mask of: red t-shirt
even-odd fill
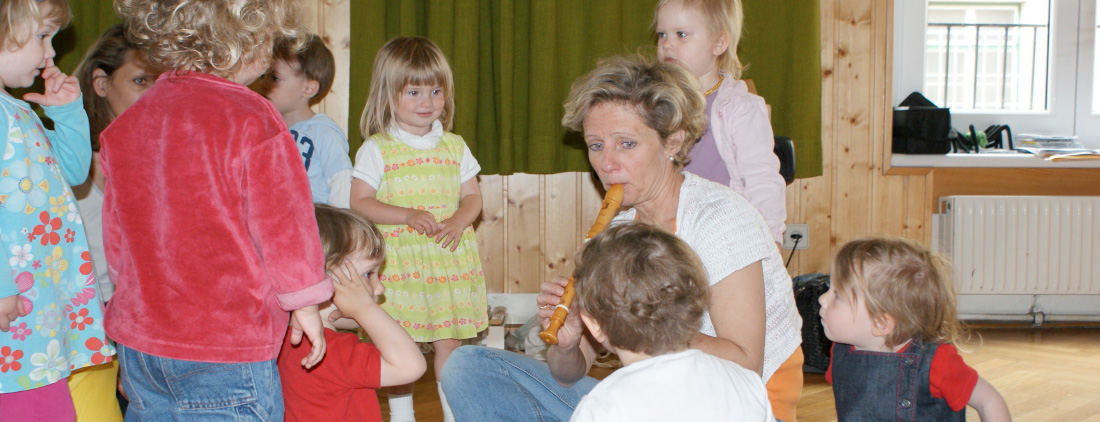
[[[963,410],[967,405],[979,378],[977,371],[967,365],[959,355],[955,346],[951,344],[939,344],[934,355],[930,368],[929,381],[931,395],[936,398],[941,398],[945,400],[953,411]],[[826,373],[826,381],[832,384],[832,368],[831,363]],[[898,353],[900,353],[912,346],[911,342]]]
[[[290,344],[289,328],[277,361],[282,385],[286,421],[383,421],[375,390],[380,388],[380,353],[374,345],[360,341],[356,335],[348,333],[338,333],[328,329],[324,330],[327,347],[325,356],[321,363],[308,371],[301,366],[301,360],[310,353],[311,344],[306,337],[297,347]]]

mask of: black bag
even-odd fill
[[[802,347],[804,355],[804,372],[815,373],[824,373],[828,368],[830,363],[831,349],[833,342],[826,337],[824,331],[819,314],[820,308],[819,297],[829,290],[830,282],[830,276],[826,274],[815,273],[800,275],[794,278],[794,292],[797,308],[802,320]]]
[[[893,134],[892,149],[893,153],[910,154],[945,154],[951,151],[953,139],[949,109],[938,107],[918,92],[913,92],[893,110]]]

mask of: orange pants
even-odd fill
[[[792,354],[772,375],[766,385],[769,400],[774,414],[777,419],[786,422],[795,422],[797,405],[801,394],[803,383],[803,369],[804,357],[802,349],[800,345]]]

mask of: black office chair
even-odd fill
[[[795,155],[793,142],[790,137],[782,136],[774,136],[775,143],[773,151],[778,157],[780,164],[780,168],[779,172],[787,185],[791,184],[794,180],[795,172]]]

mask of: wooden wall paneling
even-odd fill
[[[785,202],[787,214],[786,221],[788,224],[801,223],[805,221],[802,216],[800,202],[801,186],[804,179],[797,179],[785,187]],[[803,251],[792,251],[781,248],[781,254],[787,266],[788,273],[793,277],[799,274],[800,260]]]
[[[315,106],[315,111],[322,112],[330,117],[347,133],[350,87],[350,0],[318,0],[311,4],[307,3],[304,9],[303,23],[312,32],[321,36],[327,46],[333,53],[336,72],[331,90],[319,104]]]
[[[503,287],[503,293],[527,293],[538,292],[542,274],[542,238],[540,197],[541,177],[537,175],[517,173],[507,177],[505,185],[506,207],[505,229],[507,233],[505,240],[505,283]]]
[[[873,46],[871,50],[873,79],[871,77],[872,104],[868,111],[872,128],[872,135],[870,140],[872,165],[870,175],[873,181],[873,186],[871,206],[872,220],[871,234],[905,235],[906,208],[908,204],[906,177],[889,176],[885,175],[886,165],[886,144],[890,105],[888,101],[890,58],[886,44],[891,42],[889,21],[892,21],[888,2],[875,2],[873,8],[872,32]]]
[[[544,237],[542,274],[539,283],[551,280],[555,276],[570,276],[574,267],[574,254],[584,235],[575,230],[581,227],[583,209],[579,178],[580,173],[569,172],[541,176],[544,180],[543,203],[545,221],[542,228]]]
[[[325,113],[337,123],[348,134],[350,83],[350,62],[351,58],[350,37],[350,8],[351,0],[325,0],[321,3],[323,22],[322,30],[318,31],[327,46],[333,53],[336,71],[331,89],[317,109]]]
[[[481,260],[488,293],[504,293],[505,277],[505,240],[507,235],[505,221],[507,209],[505,205],[504,183],[505,177],[498,175],[483,175],[478,177],[483,201],[483,206],[480,218],[474,225],[478,243],[478,249]]]
[[[833,248],[869,231],[872,217],[871,188],[871,141],[870,109],[873,105],[871,84],[873,80],[872,63],[872,0],[840,1],[838,10],[839,32],[837,51],[839,56],[837,76],[838,80],[838,136],[836,140],[836,185],[834,235],[836,242]]]
[[[1100,169],[983,168],[937,168],[932,171],[933,178],[932,200],[936,203],[941,196],[956,195],[1053,195],[1062,196],[1085,195],[1100,195]]]

